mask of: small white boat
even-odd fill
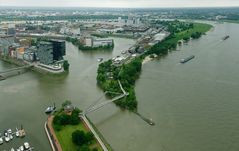
[[[22,146],[19,147],[20,151],[24,151],[24,147]]]
[[[103,60],[103,58],[98,58],[97,60],[98,62],[102,62]]]
[[[6,129],[4,132],[4,136],[7,137],[8,135],[8,133]]]
[[[16,148],[16,151],[20,151],[19,147],[17,150]]]
[[[11,140],[13,139],[13,135],[11,134],[9,134],[10,141]]]
[[[16,137],[19,137],[20,134],[18,128],[16,128],[16,134],[15,132]]]
[[[11,151],[15,151],[15,149],[13,148],[11,148]]]
[[[9,136],[5,136],[5,141],[7,142],[11,141],[10,140]]]
[[[3,143],[3,139],[4,138],[0,137],[0,145],[4,144]]]
[[[28,142],[26,142],[24,143],[24,147],[27,151],[30,147],[30,146]]]
[[[45,111],[46,114],[49,114],[56,110],[55,103],[53,104],[55,105],[47,107],[47,109]]]
[[[12,131],[13,130],[9,129],[6,131],[10,134],[12,134]]]

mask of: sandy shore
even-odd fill
[[[149,57],[151,56],[146,56],[143,61],[142,64],[145,64],[151,61],[155,58],[158,57],[156,54],[152,54],[154,55],[154,58]]]

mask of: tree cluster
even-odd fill
[[[81,151],[97,151],[97,149],[96,148],[92,150],[89,147],[89,146],[92,142],[94,139],[94,135],[90,132],[88,132],[84,133],[86,132],[79,130],[77,130],[73,132],[72,135],[72,142],[79,147],[78,150]]]
[[[70,64],[69,63],[67,60],[64,60],[63,65],[64,71],[69,71]]]
[[[60,131],[62,126],[71,125],[78,125],[80,122],[79,116],[80,110],[76,109],[74,109],[71,114],[72,115],[69,115],[63,112],[61,112],[55,115],[53,121],[53,125],[55,130]]]
[[[100,64],[98,70],[97,81],[101,88],[105,91],[117,92],[122,93],[119,85],[117,80],[120,80],[123,87],[129,94],[128,96],[122,99],[115,102],[116,104],[117,105],[124,109],[135,110],[137,109],[137,103],[134,88],[135,81],[137,80],[140,74],[142,66],[142,62],[141,58],[136,58],[129,63],[121,66],[122,67],[117,67],[112,65],[112,61],[110,60]],[[113,97],[117,96],[114,94],[109,93],[108,96]],[[111,78],[108,77],[110,76]]]

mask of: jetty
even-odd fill
[[[133,112],[137,115],[144,121],[150,125],[153,126],[155,125],[155,121],[154,123],[153,120],[145,117],[139,113],[137,112]]]

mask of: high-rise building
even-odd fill
[[[58,61],[63,60],[63,55],[64,57],[66,53],[65,50],[66,45],[65,47],[65,41],[59,40],[50,40],[51,44],[52,42],[53,48],[53,59],[54,61]]]
[[[15,28],[8,28],[7,31],[7,35],[11,36],[15,36],[16,35],[16,31]]]
[[[53,47],[52,43],[43,41],[41,41],[38,46],[38,52],[37,52],[40,63],[48,65],[53,63],[54,62],[53,57]]]
[[[10,46],[15,42],[15,37],[11,36],[0,36],[0,40],[1,50],[1,55],[5,55],[5,56],[9,54],[9,50],[8,52]]]
[[[39,59],[40,63],[45,64],[47,65],[52,64],[57,61],[63,60],[63,56],[65,55],[65,41],[57,40],[52,40],[48,41],[41,41],[38,46],[38,50],[37,55]]]

